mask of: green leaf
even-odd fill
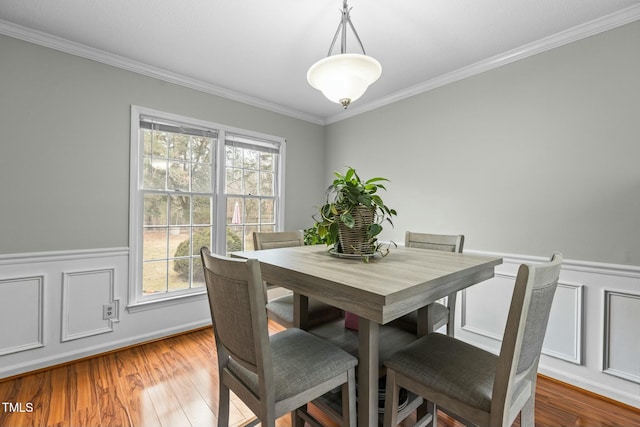
[[[340,220],[349,228],[353,228],[355,224],[355,222],[353,216],[349,213],[345,213],[340,216]]]
[[[380,196],[376,195],[372,195],[374,196],[371,196],[371,199],[377,206],[384,207],[384,204]]]
[[[389,182],[389,180],[385,178],[381,177],[374,177],[376,178],[372,178],[366,181],[365,184],[370,184],[375,182],[384,181]]]
[[[357,202],[359,203],[366,206],[371,206],[372,204],[372,197],[368,195],[364,194],[359,196],[358,195]]]
[[[344,178],[346,181],[351,181],[355,173],[355,171],[353,168],[349,168],[347,171],[346,176],[345,174]]]
[[[368,237],[371,238],[377,236],[383,229],[383,227],[381,225],[377,224],[373,223],[375,224],[371,224],[368,228]]]

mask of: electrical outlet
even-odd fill
[[[110,303],[112,304],[107,304],[103,305],[103,319],[106,320],[111,319],[117,317],[117,311],[116,307],[117,307],[116,303]]]

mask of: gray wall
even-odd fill
[[[404,230],[447,233],[464,233],[467,238],[465,249],[545,256],[558,249],[569,259],[640,265],[640,48],[640,21],[627,25],[440,88],[328,126],[326,159],[327,173],[352,165],[366,177],[382,175],[391,179],[385,200],[399,211],[395,229],[383,231],[383,237],[403,243]]]
[[[0,193],[1,199],[0,254],[119,247],[128,247],[130,105],[133,104],[287,138],[287,151],[285,228],[294,229],[310,226],[313,209],[324,188],[324,168],[320,160],[324,155],[324,128],[320,126],[168,83],[8,37],[0,36]]]

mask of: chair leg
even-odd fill
[[[356,427],[357,423],[357,414],[355,393],[355,368],[351,368],[347,373],[347,382],[342,387],[342,394],[343,424],[342,422],[343,427]]]
[[[535,393],[533,393],[527,401],[521,410],[521,418],[520,423],[521,427],[534,427],[535,423]]]
[[[385,403],[383,427],[396,427],[398,420],[398,410],[399,386],[396,384],[395,371],[391,369],[387,369],[386,378]]]
[[[298,410],[295,410],[291,412],[291,417],[292,427],[304,427],[305,423],[304,419],[299,415]],[[307,411],[307,405],[303,405],[299,410]]]
[[[217,427],[229,427],[229,415],[230,399],[230,395],[229,388],[224,385],[222,379],[220,379],[219,392],[218,410],[217,419]]]
[[[427,427],[437,427],[437,408],[436,404],[430,401],[426,401],[418,407],[417,412],[417,424],[423,425]]]
[[[418,427],[437,427],[437,407],[435,403],[425,399],[421,405],[416,409],[416,418],[417,420],[415,426]]]

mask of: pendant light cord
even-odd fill
[[[335,34],[332,42],[327,56],[331,56],[333,50],[339,34],[341,33],[341,54],[346,53],[347,23],[354,34],[356,39],[360,46],[364,55],[366,55],[366,53],[360,38],[350,18],[350,9],[347,4],[347,0],[344,0],[343,3],[342,13],[342,17]]]

